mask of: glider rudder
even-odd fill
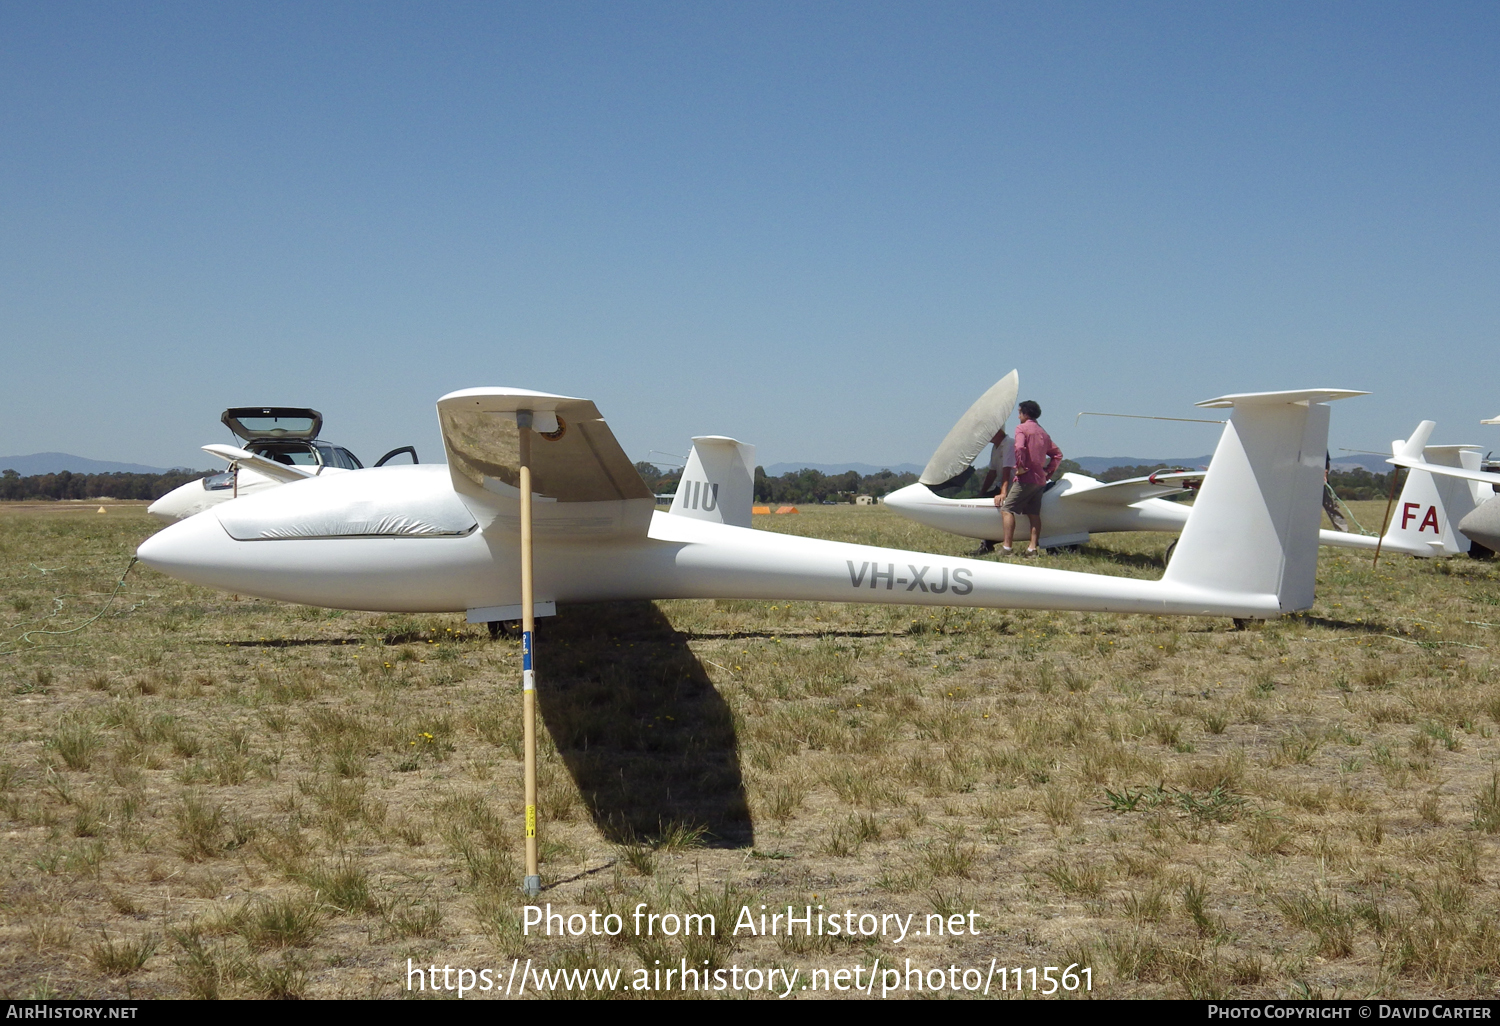
[[[724,436],[699,436],[692,438],[693,446],[670,509],[670,514],[750,529],[753,502],[755,447]]]
[[[1230,395],[1196,404],[1203,408],[1232,408],[1196,502],[1163,579],[1220,592],[1274,595],[1282,612],[1308,609],[1313,603],[1329,413],[1327,401],[1365,394],[1348,390],[1320,389],[1297,391]]]

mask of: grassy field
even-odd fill
[[[557,912],[714,912],[718,936],[523,937],[518,889],[522,829],[518,643],[465,626],[461,615],[396,617],[287,606],[196,589],[137,566],[97,623],[63,635],[101,609],[138,542],[156,529],[140,505],[59,503],[0,507],[0,831],[0,987],[7,997],[407,996],[407,962],[511,971],[515,957],[545,967],[751,966],[801,972],[905,962],[925,968],[1088,966],[1094,995],[1116,997],[1493,996],[1500,985],[1499,567],[1492,563],[1322,554],[1315,610],[1237,632],[1227,620],[769,602],[668,602],[567,607],[539,624],[543,897]],[[976,915],[959,937],[731,936],[741,905],[880,914]],[[836,507],[757,519],[760,528],[957,555],[974,543],[910,524],[878,508]],[[1138,577],[1159,577],[1167,535],[1114,535],[1042,565]],[[1382,503],[1358,506],[1361,522],[1378,522]]]

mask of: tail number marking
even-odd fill
[[[1438,522],[1435,506],[1428,506],[1425,513],[1421,518],[1417,531],[1420,533],[1430,527],[1435,534],[1442,535]],[[1401,529],[1406,530],[1410,522],[1418,517],[1417,511],[1422,509],[1421,504],[1408,502],[1403,504]]]
[[[687,509],[700,509],[711,512],[717,508],[717,503],[719,487],[718,483],[711,484],[707,482],[693,481],[685,481],[679,490],[685,487],[683,507]]]
[[[919,589],[924,592],[943,594],[951,588],[955,596],[969,595],[973,590],[972,573],[968,568],[956,568],[951,571],[946,567],[938,567],[939,574],[935,580],[928,580],[927,575],[932,572],[933,567],[908,564],[911,577],[896,577],[895,563],[887,563],[882,570],[879,563],[863,562],[856,568],[852,560],[846,560],[852,588],[860,588],[868,576],[870,589],[877,589],[879,581],[884,580],[886,590],[892,590],[896,584],[905,584],[908,592]]]

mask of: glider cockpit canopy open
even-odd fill
[[[969,472],[974,460],[1008,419],[1015,405],[1018,393],[1018,371],[1012,370],[975,401],[950,431],[935,451],[918,481],[930,488],[938,488]]]

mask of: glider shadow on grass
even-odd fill
[[[570,605],[537,625],[538,710],[597,827],[614,843],[651,842],[684,830],[702,829],[704,843],[716,847],[747,847],[753,843],[753,830],[743,784],[732,714],[686,641],[650,601]]]

